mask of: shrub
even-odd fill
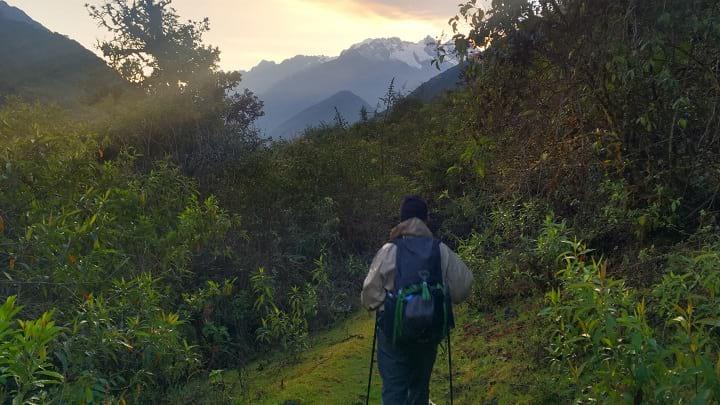
[[[164,389],[184,384],[193,375],[198,372],[201,362],[197,351],[184,340],[180,328],[182,323],[177,314],[166,312],[161,305],[164,292],[158,287],[158,281],[147,274],[127,281],[121,279],[114,282],[106,295],[88,295],[82,304],[58,355],[64,371],[68,378],[69,388],[63,393],[69,400],[80,398],[90,401],[112,398],[132,400],[136,402],[160,398]]]
[[[16,296],[9,296],[0,308],[0,401],[4,403],[11,397],[13,404],[37,404],[46,402],[49,398],[49,393],[53,386],[63,383],[64,379],[54,368],[50,356],[61,329],[52,322],[52,313],[45,313],[35,320],[20,321],[15,319],[20,310],[16,305]]]
[[[198,344],[206,360],[207,367],[211,369],[222,367],[236,367],[245,363],[251,356],[254,346],[252,338],[253,332],[253,326],[257,324],[257,316],[252,309],[252,298],[250,292],[239,288],[236,279],[226,279],[221,283],[210,280],[201,288],[191,293],[183,293],[183,303],[180,308],[183,319],[187,320],[186,330]]]
[[[568,373],[574,385],[576,398],[581,401],[620,402],[647,402],[660,403],[682,401],[701,403],[720,399],[720,374],[717,369],[718,347],[715,336],[719,327],[716,295],[719,291],[716,274],[719,254],[713,249],[691,257],[685,256],[680,261],[688,264],[681,276],[672,272],[666,275],[647,296],[608,276],[605,261],[591,259],[589,250],[580,242],[573,242],[571,251],[565,255],[565,268],[558,273],[561,285],[547,294],[549,306],[541,313],[551,322],[549,350],[555,366]]]
[[[272,347],[279,347],[294,358],[308,347],[308,319],[317,314],[318,304],[316,286],[307,282],[304,287],[292,286],[287,295],[287,309],[281,309],[276,300],[276,295],[272,277],[263,267],[253,274],[251,279],[256,298],[254,308],[262,314],[261,325],[256,332],[257,340]]]
[[[482,233],[475,232],[459,243],[458,253],[475,274],[475,283],[472,304],[484,308],[506,301],[512,297],[532,294],[538,290],[546,287],[554,278],[553,270],[559,262],[565,248],[564,241],[569,231],[565,221],[558,222],[553,215],[542,215],[540,204],[530,202],[523,204],[502,204],[490,213],[490,224]],[[544,217],[544,223],[539,219]]]

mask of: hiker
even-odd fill
[[[439,344],[453,326],[452,305],[464,301],[470,292],[473,280],[473,275],[459,257],[448,247],[434,238],[427,225],[428,215],[427,205],[420,197],[410,196],[403,200],[400,216],[401,222],[390,232],[390,242],[385,244],[376,254],[363,285],[361,296],[363,307],[376,312],[377,356],[378,366],[383,383],[382,390],[383,405],[427,405],[429,401],[429,383]]]

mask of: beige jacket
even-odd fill
[[[387,292],[393,290],[396,256],[396,245],[387,242],[377,253],[370,267],[369,272],[365,279],[361,296],[362,305],[369,310],[381,309]],[[445,284],[449,290],[451,299],[454,304],[458,304],[465,300],[470,293],[473,282],[473,275],[462,260],[446,244],[440,243],[442,273]],[[413,218],[399,224],[391,233],[390,240],[400,236],[418,236],[431,237],[432,233],[423,221],[417,218]]]

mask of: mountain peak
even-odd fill
[[[302,132],[309,127],[332,123],[338,112],[347,123],[356,123],[360,118],[360,110],[364,108],[368,110],[371,108],[369,104],[359,96],[349,90],[340,90],[329,97],[299,112],[284,122],[279,126],[270,132],[271,137],[276,138],[291,138]]]
[[[0,20],[6,20],[24,23],[32,26],[35,28],[41,29],[46,31],[50,31],[39,23],[28,16],[25,12],[18,8],[10,5],[4,0],[0,0]]]
[[[414,68],[421,69],[429,68],[432,60],[435,56],[435,50],[434,45],[436,41],[430,36],[427,37],[415,43],[403,40],[397,37],[383,38],[372,38],[353,45],[347,50],[342,52],[341,56],[354,53],[373,60],[393,61],[400,61]]]

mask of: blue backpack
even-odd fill
[[[444,284],[441,265],[440,242],[430,237],[401,237],[391,242],[397,247],[395,280],[393,290],[387,292],[384,307],[384,312],[379,325],[388,339],[396,346],[412,344],[437,344],[445,338],[454,324],[451,301]]]

